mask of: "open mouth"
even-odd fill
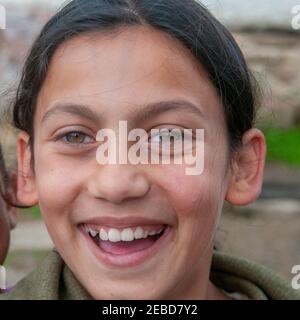
[[[94,244],[92,249],[100,259],[110,264],[121,266],[127,266],[134,265],[143,261],[153,255],[158,249],[170,230],[170,226],[166,225],[155,225],[139,226],[120,228],[115,228],[104,226],[101,227],[87,224],[81,224],[80,228],[89,241],[87,242]]]

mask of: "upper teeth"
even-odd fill
[[[153,230],[149,231],[145,230],[141,227],[140,226],[133,229],[128,227],[124,229],[120,230],[115,228],[109,228],[107,231],[103,228],[101,228],[99,232],[89,227],[85,226],[85,230],[93,237],[95,237],[98,235],[100,239],[106,241],[108,240],[112,242],[127,241],[132,241],[136,239],[148,238],[147,237],[148,235],[152,235],[159,234],[163,229],[163,227],[158,230]]]

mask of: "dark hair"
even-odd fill
[[[3,154],[1,144],[0,147],[0,196],[8,203],[10,203],[10,198],[9,200],[5,191],[9,186],[10,182],[10,178],[6,167]]]
[[[12,207],[21,208],[29,208],[28,206],[24,206],[15,202],[15,199],[12,198],[11,194],[8,193],[7,190],[12,190],[12,192],[16,192],[16,187],[14,184],[10,170],[7,169],[4,158],[1,145],[0,146],[0,195],[7,204]]]
[[[229,31],[207,11],[205,7],[195,0],[72,0],[49,20],[34,43],[24,66],[21,81],[19,85],[13,107],[13,118],[14,126],[25,131],[30,135],[31,143],[33,138],[33,120],[37,98],[46,76],[51,59],[59,46],[64,42],[80,34],[98,31],[103,32],[112,32],[123,26],[132,26],[139,25],[150,26],[167,33],[184,44],[204,67],[222,99],[230,140],[230,145],[233,149],[240,144],[243,133],[252,127],[255,117],[256,91],[252,76],[247,66],[242,53]]]
[[[0,147],[0,186],[5,188],[6,187],[8,186],[9,182],[9,175],[7,171],[5,163],[3,154],[1,144]]]

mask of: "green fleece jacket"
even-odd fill
[[[210,278],[213,283],[227,292],[236,292],[246,296],[250,299],[261,300],[300,300],[300,291],[292,289],[291,284],[272,271],[262,266],[242,258],[235,257],[230,255],[215,251],[213,255]],[[82,287],[57,252],[58,251],[52,250],[40,265],[30,274],[22,280],[8,293],[0,295],[0,299],[9,300],[85,300],[92,299],[86,291]]]

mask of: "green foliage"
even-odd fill
[[[41,217],[40,210],[38,206],[34,206],[34,207],[24,209],[20,209],[19,216],[21,221],[28,220],[36,220],[41,219]]]
[[[267,148],[267,161],[275,161],[284,163],[289,165],[296,166],[300,166],[300,128],[290,128],[286,129],[274,128],[267,128],[263,130],[266,138]]]

